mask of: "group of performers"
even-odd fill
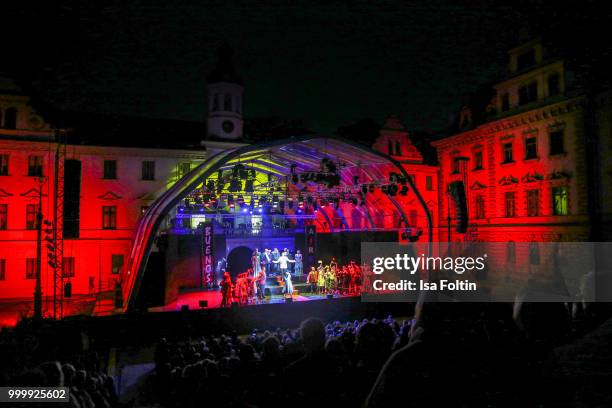
[[[325,266],[320,259],[317,267],[312,266],[307,277],[307,282],[309,286],[309,290],[314,293],[325,294],[336,294],[351,295],[361,293],[362,281],[361,267],[353,261],[350,261],[348,265],[339,266],[333,257],[331,263]]]
[[[238,275],[235,284],[232,283],[231,277],[228,272],[224,272],[223,278],[220,285],[222,294],[222,307],[231,305],[234,300],[242,304],[254,303],[265,299],[265,290],[267,273],[274,277],[278,277],[282,279],[283,293],[293,295],[292,275],[290,266],[293,266],[293,271],[296,276],[301,276],[303,273],[303,258],[299,249],[293,255],[286,247],[281,253],[276,247],[272,250],[266,248],[262,253],[257,249],[254,251],[251,259],[252,267],[244,273]]]
[[[261,252],[257,249],[253,252],[251,260],[253,272],[258,273],[262,268],[272,275],[283,275],[285,271],[291,272],[296,276],[301,276],[303,273],[303,257],[299,249],[293,253],[287,248],[281,251],[276,248],[272,249],[266,248]]]
[[[289,265],[293,264],[296,277],[302,274],[298,267],[302,267],[302,256],[299,250],[295,253],[292,260],[288,251],[279,252],[278,257],[269,256],[269,261],[267,255],[273,253],[267,249],[263,252],[255,251],[252,258],[255,268],[251,268],[236,277],[236,283],[232,282],[229,272],[224,272],[220,285],[222,294],[222,307],[230,306],[234,301],[243,304],[254,304],[265,300],[266,279],[270,276],[276,277],[283,288],[283,294],[293,295],[292,275]],[[312,266],[306,278],[307,290],[312,293],[321,294],[330,294],[353,295],[361,293],[362,284],[362,269],[356,262],[350,261],[348,265],[340,266],[333,257],[331,262],[325,266],[319,259],[317,267]]]

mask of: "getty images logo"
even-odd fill
[[[482,271],[486,266],[486,262],[487,254],[477,257],[429,257],[422,254],[416,258],[407,254],[397,254],[393,257],[377,257],[373,258],[372,267],[372,272],[379,275],[386,271],[405,271],[411,274],[415,274],[419,269],[425,271],[452,271],[458,274],[462,274],[468,271]]]

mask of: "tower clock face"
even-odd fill
[[[222,123],[222,128],[225,133],[231,133],[234,129],[234,123],[231,121],[227,120]]]

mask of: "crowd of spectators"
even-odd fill
[[[454,406],[529,405],[538,403],[547,398],[545,382],[538,380],[540,365],[552,348],[570,340],[572,335],[572,315],[562,304],[526,308],[521,313],[507,305],[473,313],[465,313],[465,307],[453,314],[446,305],[443,314],[438,314],[433,306],[416,327],[414,319],[399,320],[392,318],[325,323],[317,318],[306,319],[298,329],[254,330],[250,335],[240,336],[236,333],[172,341],[162,339],[157,346],[155,357],[156,369],[143,393],[148,402],[171,407],[196,407],[204,403],[216,406],[357,406],[387,407],[396,404],[398,400],[412,401],[416,405],[431,406],[450,403]],[[518,386],[523,392],[515,392]]]
[[[559,389],[542,374],[545,362],[555,348],[570,343],[592,328],[584,326],[589,316],[576,316],[573,309],[562,304],[493,305],[473,307],[462,305],[428,304],[426,311],[417,318],[368,318],[346,322],[328,322],[315,318],[306,319],[297,329],[254,330],[248,334],[232,333],[185,337],[178,334],[170,340],[163,338],[154,345],[154,369],[137,388],[137,393],[126,402],[119,404],[112,378],[103,373],[95,357],[68,362],[49,361],[29,366],[20,373],[1,378],[3,386],[65,386],[71,389],[70,407],[89,408],[125,407],[197,407],[201,406],[260,407],[290,406],[385,407],[408,401],[414,406],[546,406],[572,396],[572,386]]]

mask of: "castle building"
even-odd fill
[[[99,294],[113,290],[124,270],[138,222],[151,203],[174,183],[209,156],[238,145],[227,140],[241,137],[241,123],[238,104],[240,94],[231,95],[233,112],[222,111],[235,126],[229,134],[220,134],[216,141],[207,137],[205,125],[173,121],[133,119],[110,116],[62,113],[55,119],[62,123],[61,128],[35,111],[29,104],[30,99],[13,80],[4,77],[0,81],[0,298],[3,310],[16,305],[18,314],[31,315],[37,268],[37,217],[40,208],[43,224],[40,265],[44,315],[50,316],[54,313],[53,295],[71,297],[64,301],[62,314],[89,313]],[[232,84],[210,82],[209,89],[216,94]],[[61,274],[63,287],[56,287],[57,268]],[[53,223],[56,218],[63,220],[63,225],[57,226]],[[217,124],[215,116],[209,126],[213,129]],[[54,259],[59,252],[62,259]]]
[[[441,236],[452,242],[476,241],[491,242],[509,242],[506,259],[519,262],[520,256],[531,263],[539,262],[538,242],[610,240],[611,205],[605,198],[610,195],[611,182],[610,151],[611,136],[610,93],[587,94],[575,79],[564,60],[548,54],[542,40],[536,39],[510,50],[506,77],[473,97],[460,111],[454,130],[451,134],[433,143],[437,151],[440,168],[439,223]],[[451,188],[459,181],[465,190],[468,225],[463,231],[458,227],[461,210]],[[528,242],[527,254],[514,253],[514,243]]]

